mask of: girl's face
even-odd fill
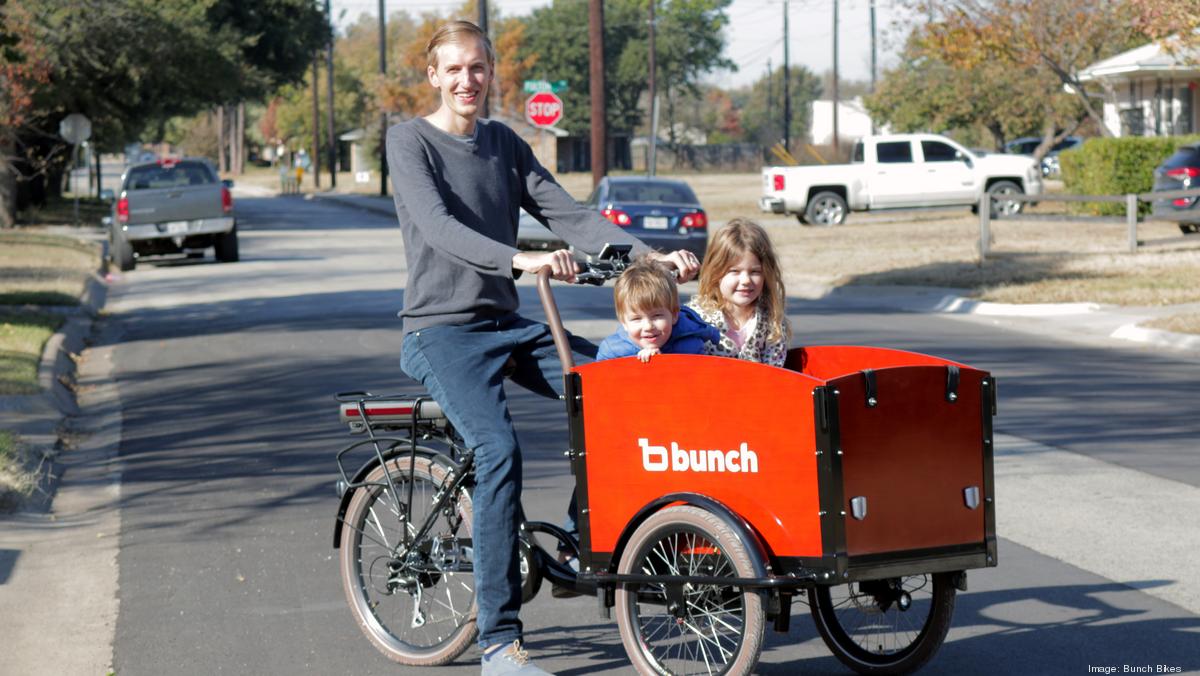
[[[764,282],[763,269],[759,258],[751,252],[745,252],[728,267],[719,283],[719,290],[723,299],[728,303],[740,307],[747,308],[755,305],[761,294]]]

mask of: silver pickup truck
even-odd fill
[[[108,220],[112,259],[123,272],[134,269],[139,258],[152,255],[177,254],[202,255],[205,248],[213,247],[218,262],[238,261],[237,231],[229,185],[221,181],[213,167],[205,159],[185,158],[133,164],[122,175],[120,192],[115,196],[112,215]]]

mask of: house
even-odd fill
[[[1170,136],[1192,134],[1199,128],[1196,117],[1195,94],[1200,78],[1200,67],[1187,52],[1172,54],[1159,43],[1151,43],[1092,64],[1079,73],[1080,82],[1098,84],[1104,90],[1103,115],[1104,125],[1116,136]]]
[[[887,133],[886,129],[875,129],[870,115],[866,110],[860,96],[849,100],[838,101],[838,132],[839,142],[852,141],[874,133]],[[814,145],[833,145],[833,102],[829,100],[814,100],[811,105],[810,142]]]

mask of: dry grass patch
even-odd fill
[[[1200,313],[1187,313],[1158,319],[1143,323],[1143,327],[1182,333],[1200,334]]]
[[[100,252],[96,245],[69,237],[23,230],[0,231],[0,305],[76,305],[89,276],[100,266]]]

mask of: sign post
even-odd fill
[[[526,102],[525,107],[526,116],[529,122],[535,126],[541,128],[552,127],[561,120],[563,113],[563,102],[557,95],[550,91],[542,91],[532,95]]]
[[[79,226],[79,218],[78,191],[75,182],[75,175],[78,146],[90,138],[92,130],[90,120],[84,115],[77,113],[72,113],[65,117],[60,123],[59,129],[61,137],[73,146],[71,169],[69,174],[71,181],[71,189],[74,196],[74,225]]]

